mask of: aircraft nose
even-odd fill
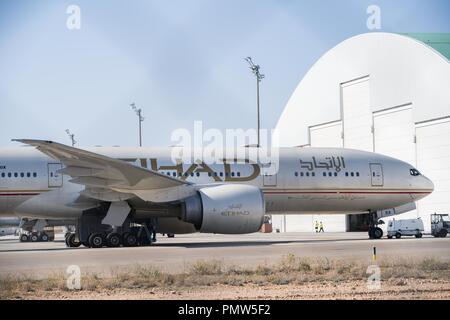
[[[424,189],[430,190],[430,192],[433,192],[435,187],[433,182],[428,178],[424,176]]]

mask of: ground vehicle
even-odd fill
[[[435,237],[446,237],[450,229],[450,218],[448,214],[436,214],[436,213],[431,215],[431,234]]]
[[[394,237],[399,238],[403,236],[414,236],[417,238],[421,238],[424,230],[424,226],[422,220],[419,218],[415,219],[406,219],[398,220],[394,219],[388,222],[387,233],[387,237],[390,239]]]

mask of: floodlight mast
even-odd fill
[[[259,149],[260,145],[260,83],[265,77],[265,75],[260,73],[260,66],[254,64],[251,57],[244,58],[250,66],[250,70],[251,69],[256,78],[257,99],[257,146]]]
[[[70,129],[66,129],[65,131],[71,140],[72,147],[74,147],[77,142],[74,138],[74,134],[73,134],[68,130]]]
[[[130,104],[131,107],[135,112],[138,117],[139,125],[139,144],[141,148],[142,146],[142,122],[143,122],[145,118],[142,115],[142,110],[141,108],[137,108],[135,103],[134,102]]]

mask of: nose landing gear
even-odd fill
[[[377,213],[376,212],[372,212],[369,216],[370,216],[369,228],[368,233],[370,239],[381,239],[383,236],[383,230],[377,226],[379,225]]]

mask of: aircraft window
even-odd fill
[[[208,171],[208,176],[211,177],[211,173],[209,172]]]
[[[226,171],[225,176],[228,177],[229,175],[228,171],[227,173]]]
[[[338,173],[336,172],[334,172],[334,176],[337,177],[338,175]]]
[[[21,175],[20,176],[23,178],[25,176],[23,172],[19,174]]]
[[[298,176],[298,172],[295,172],[294,174],[297,178]]]
[[[237,172],[237,176],[240,177],[241,176],[240,172]]]
[[[323,172],[323,176],[326,177],[327,176],[326,172]]]
[[[332,177],[332,173],[330,171],[328,174],[329,177]]]
[[[196,174],[198,178],[200,175],[200,173],[198,172]]]
[[[309,177],[309,172],[306,172],[306,176]]]
[[[11,177],[11,173],[9,171],[8,176],[9,177]]]
[[[172,174],[169,172],[167,172],[167,175],[170,176]]]
[[[372,176],[375,177],[375,172],[374,173],[373,171]]]
[[[37,177],[37,173],[35,171],[33,174],[33,177]]]
[[[420,174],[420,172],[416,169],[410,169],[410,174],[413,176],[419,176]]]
[[[176,177],[176,173],[174,171],[172,175],[174,176],[172,177]]]
[[[304,175],[303,171],[302,173],[301,171],[300,176],[303,177]]]
[[[223,177],[223,172],[221,172],[219,173],[220,177]]]
[[[14,174],[14,177],[18,178],[16,177],[18,177],[18,173],[16,171]]]
[[[32,176],[31,175],[30,172],[27,172],[27,176],[28,178]]]
[[[181,177],[182,175],[181,171],[179,174],[178,172],[178,176]]]
[[[4,178],[5,177],[5,173],[4,172],[1,174],[2,178]]]
[[[184,177],[188,177],[189,174],[187,173],[183,174],[186,176]]]
[[[360,176],[359,172],[356,172],[356,176],[359,177]]]
[[[354,177],[354,172],[351,172],[351,176]]]
[[[311,175],[313,177],[315,177],[315,172],[312,172]]]
[[[347,178],[349,176],[348,172],[346,172],[345,175]]]
[[[192,178],[194,175],[194,173],[192,171],[190,175],[191,175]]]
[[[214,172],[214,176],[216,176],[217,178],[218,174],[217,172],[216,172]]]

